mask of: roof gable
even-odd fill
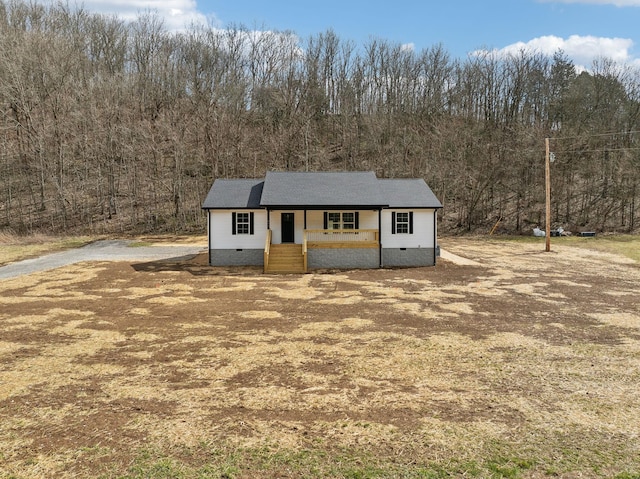
[[[265,184],[260,205],[268,207],[315,207],[348,206],[378,207],[387,205],[385,197],[381,194],[376,176],[373,172],[268,172],[265,179]]]
[[[260,179],[217,179],[214,182],[202,206],[203,209],[230,209],[228,208],[256,209],[261,208],[260,203],[264,184],[264,180]]]

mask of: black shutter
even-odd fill
[[[328,228],[328,212],[324,212],[323,227],[324,230],[327,230]]]
[[[236,235],[236,214],[234,211],[232,214],[232,235]]]
[[[355,212],[354,217],[354,229],[358,230],[359,228],[359,212]]]
[[[250,218],[249,216],[250,224],[250,235],[253,235],[254,233],[254,212],[250,212]]]
[[[409,212],[409,233],[412,234],[413,234],[413,212]]]
[[[396,234],[396,212],[392,212],[392,217],[391,232],[392,234]]]

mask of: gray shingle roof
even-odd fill
[[[216,179],[203,204],[202,209],[259,208],[294,208],[367,207],[423,208],[442,208],[441,204],[427,185],[422,179],[378,179],[373,172],[268,172],[265,179]]]
[[[442,208],[442,205],[423,179],[380,179],[378,182],[390,208]]]
[[[268,172],[265,179],[265,185],[262,196],[261,204],[268,207],[285,206],[319,207],[338,206],[386,206],[386,200],[380,191],[375,174],[371,172]]]
[[[261,208],[260,201],[262,195],[264,179],[217,179],[212,186],[202,206],[203,209],[219,209],[240,208],[257,209]]]

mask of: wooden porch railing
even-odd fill
[[[313,229],[304,231],[304,240],[308,248],[358,248],[377,247],[379,244],[379,231],[375,229],[341,230],[325,230]]]

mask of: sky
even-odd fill
[[[495,50],[501,52],[515,52],[526,49],[551,55],[561,48],[575,64],[588,68],[595,59],[604,57],[640,68],[640,0],[321,0],[78,0],[88,11],[115,14],[124,19],[134,19],[138,13],[149,9],[157,11],[164,19],[166,28],[176,32],[192,22],[204,23],[219,28],[238,26],[259,30],[291,31],[302,39],[332,29],[341,40],[350,40],[361,46],[374,37],[418,51],[440,44],[455,58],[463,59],[479,50]]]

